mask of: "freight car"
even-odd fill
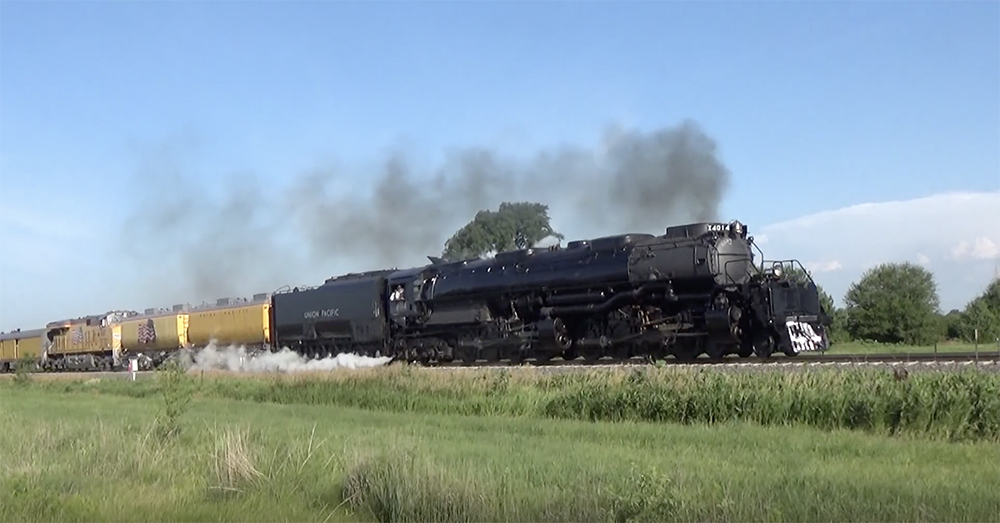
[[[33,329],[35,330],[22,331],[18,330],[10,333],[0,333],[0,372],[10,372],[17,369],[17,367],[22,360],[28,358],[37,361],[47,346],[44,329]]]
[[[355,274],[351,274],[329,279],[321,286],[313,288],[295,288],[288,292],[278,292],[273,295],[273,321],[276,345],[310,357],[318,357],[346,352],[374,355],[386,351],[390,334],[385,318],[387,276],[394,273],[391,269]]]
[[[242,298],[221,298],[211,305],[204,305],[192,308],[189,315],[188,332],[189,346],[204,347],[212,343],[223,346],[232,345],[243,346],[252,351],[271,349],[271,306],[270,295],[266,293],[255,294],[250,301]]]
[[[114,359],[114,365],[121,365],[125,360],[136,359],[141,369],[157,367],[179,348],[188,346],[188,325],[189,319],[186,305],[180,304],[169,309],[161,308],[148,308],[141,314],[120,314],[111,318],[112,336],[114,341],[112,347],[118,351],[118,357]]]
[[[571,242],[564,248],[527,249],[500,253],[491,258],[446,262],[431,256],[429,265],[402,270],[383,270],[331,278],[319,287],[274,295],[275,344],[312,356],[350,352],[424,362],[460,360],[471,363],[479,360],[521,362],[527,359],[584,359],[645,357],[659,360],[669,355],[686,360],[705,354],[715,359],[729,355],[770,357],[776,350],[792,357],[802,351],[826,349],[825,326],[830,325],[813,282],[796,283],[782,277],[784,262],[761,268],[754,264],[753,241],[743,223],[698,223],[668,228],[664,235],[628,234]]]

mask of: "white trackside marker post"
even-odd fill
[[[134,358],[130,360],[129,367],[131,374],[131,381],[135,381],[136,377],[136,373],[138,369],[138,359]]]

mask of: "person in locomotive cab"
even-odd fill
[[[403,314],[406,310],[406,302],[405,289],[403,285],[397,285],[394,289],[390,297],[390,301],[394,304],[393,308],[397,314]]]

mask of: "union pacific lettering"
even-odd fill
[[[318,310],[306,311],[304,314],[305,319],[310,319],[334,317],[339,317],[339,308],[334,309],[330,309]]]

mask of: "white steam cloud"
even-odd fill
[[[288,372],[331,371],[339,369],[356,369],[383,366],[392,360],[389,356],[376,358],[347,353],[343,353],[320,359],[308,359],[286,348],[274,353],[263,352],[251,354],[246,351],[245,347],[232,345],[221,348],[212,343],[202,349],[186,353],[183,363],[189,370],[219,370],[237,372]]]

